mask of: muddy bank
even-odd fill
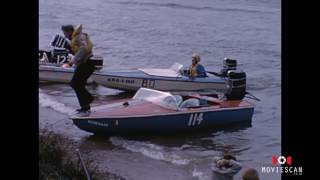
[[[81,142],[76,138],[72,138],[74,132],[66,131],[71,133],[67,137],[64,130],[72,128],[67,116],[58,113],[48,108],[40,108],[39,119],[40,126],[39,135],[39,179],[43,180],[46,179],[70,179],[87,180],[83,165],[87,168],[89,175],[92,180],[124,180],[125,178],[115,173],[109,171],[105,169],[99,168],[98,163],[94,159],[96,158],[88,150],[81,147]],[[84,164],[81,164],[77,151],[79,149]],[[63,124],[63,128],[61,128],[61,124]]]

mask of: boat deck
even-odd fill
[[[217,104],[206,106],[191,108],[182,108],[178,110],[168,109],[152,103],[144,101],[130,101],[128,106],[123,105],[124,102],[114,104],[98,106],[92,108],[92,111],[90,115],[86,117],[80,117],[85,119],[90,118],[107,118],[105,117],[116,118],[138,117],[147,116],[157,116],[177,114],[202,112],[215,111],[227,110],[238,109],[253,107],[253,105],[247,101],[244,100],[240,101],[223,101],[219,104]]]

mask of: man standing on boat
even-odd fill
[[[77,26],[74,30],[69,26],[73,25],[65,25],[69,28],[62,28],[64,34],[67,38],[71,40],[71,49],[73,56],[72,60],[67,64],[70,66],[75,66],[74,74],[70,83],[71,86],[74,90],[77,96],[81,108],[76,110],[80,113],[86,113],[90,111],[90,105],[94,98],[87,90],[85,87],[88,79],[94,71],[94,65],[88,60],[92,55],[92,51],[93,45],[88,35],[82,32],[82,25]]]
[[[195,77],[205,77],[207,76],[206,73],[204,66],[199,63],[200,61],[200,56],[197,54],[193,54],[192,59],[192,64],[189,70],[190,76],[194,78]]]

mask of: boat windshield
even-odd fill
[[[183,65],[178,63],[174,63],[170,68],[152,68],[141,68],[137,69],[149,75],[157,76],[168,77],[177,77],[181,76],[180,70],[183,68]]]
[[[171,69],[175,71],[175,72],[179,72],[183,67],[183,65],[179,63],[175,62],[170,68]]]
[[[144,88],[140,88],[136,93],[133,98],[133,99],[138,100],[142,100],[150,102],[158,105],[164,108],[176,110],[178,110],[178,104],[176,99],[172,94],[165,92],[155,90]]]

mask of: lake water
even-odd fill
[[[74,91],[66,84],[39,84],[39,106],[40,128],[49,128],[81,143],[81,147],[90,152],[100,167],[116,172],[131,180],[162,180],[191,180],[195,179],[204,180],[211,179],[210,167],[213,157],[228,152],[233,153],[245,168],[254,166],[260,173],[261,179],[268,180],[280,179],[279,174],[261,174],[261,166],[271,166],[271,155],[281,155],[281,0],[164,0],[160,1],[152,0],[93,0],[89,1],[81,0],[39,0],[39,47],[44,48],[49,44],[55,34],[61,33],[60,28],[62,24],[83,24],[84,31],[88,33],[94,43],[94,53],[104,57],[104,69],[124,69],[146,67],[169,67],[175,62],[189,66],[191,62],[191,57],[194,52],[200,53],[202,63],[208,70],[219,70],[222,66],[222,61],[224,57],[234,58],[238,60],[240,68],[247,72],[248,91],[261,99],[256,105],[251,127],[170,137],[145,137],[137,139],[132,139],[119,137],[97,138],[88,133],[79,130],[67,117],[78,105]],[[98,86],[88,88],[96,98],[95,105],[104,102],[112,102],[124,98],[129,98],[131,94]],[[243,170],[234,177],[239,179]]]

